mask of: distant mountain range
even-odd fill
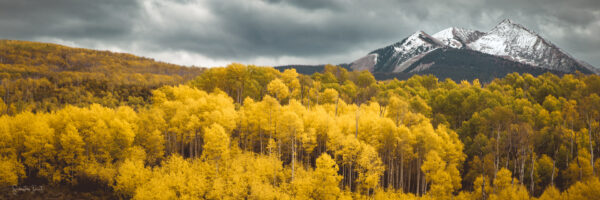
[[[477,78],[483,81],[490,81],[494,78],[500,78],[511,72],[528,73],[537,75],[549,72],[557,74],[573,73],[577,71],[588,74],[600,73],[598,69],[582,61],[576,59],[536,33],[507,19],[498,24],[488,32],[483,32],[452,27],[431,35],[420,30],[397,43],[377,49],[358,59],[348,64],[340,65],[352,70],[367,70],[371,72],[379,79],[385,79],[394,78],[405,79],[415,74],[432,74],[441,79],[450,78],[456,80],[472,80]],[[288,68],[296,68],[298,72],[303,73],[315,72],[324,67],[321,66],[291,65],[276,67],[281,70]]]

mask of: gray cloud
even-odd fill
[[[301,63],[308,64],[349,62],[372,50],[400,40],[414,32],[422,30],[432,34],[447,27],[454,26],[487,31],[506,17],[537,32],[571,54],[596,66],[600,66],[600,37],[596,36],[600,29],[600,0],[533,0],[529,1],[515,0],[498,1],[494,0],[462,0],[450,1],[428,0],[376,0],[372,1],[350,0],[199,0],[134,0],[130,1],[114,0],[87,1],[71,0],[47,1],[23,0],[19,1],[0,0],[0,38],[54,42],[81,47],[128,52],[180,64],[206,66],[221,65],[231,62],[238,62],[268,65]]]
[[[85,38],[102,40],[109,39],[105,42],[112,42],[112,39],[117,39],[128,36],[131,31],[130,28],[137,18],[135,13],[138,8],[138,4],[134,2],[121,1],[117,0],[104,1],[100,3],[92,1],[67,0],[47,1],[19,0],[21,1],[0,0],[0,36],[7,38],[14,38],[27,39],[37,37],[58,37],[66,39],[85,39]]]

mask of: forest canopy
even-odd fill
[[[7,187],[41,182],[46,185],[93,186],[110,193],[113,198],[136,199],[422,199],[592,199],[600,196],[600,161],[596,158],[600,153],[600,79],[599,75],[569,74],[561,77],[548,73],[537,77],[514,73],[487,83],[445,80],[439,80],[433,76],[414,76],[406,80],[377,81],[368,71],[351,71],[328,64],[321,73],[302,75],[291,69],[280,72],[272,68],[239,64],[207,69],[187,68],[122,54],[68,48],[54,45],[11,41],[1,41],[0,62],[2,82],[0,89],[0,186]]]

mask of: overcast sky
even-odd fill
[[[575,57],[596,66],[600,67],[600,0],[455,0],[235,0],[9,0],[0,0],[0,38],[58,43],[71,46],[130,53],[176,64],[201,66],[205,67],[220,66],[233,62],[262,65],[348,63],[375,49],[398,41],[419,30],[432,34],[451,26],[487,31],[506,18],[521,24],[538,33]]]

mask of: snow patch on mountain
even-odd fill
[[[435,38],[439,40],[446,45],[453,48],[462,48],[467,46],[465,45],[481,37],[484,33],[478,31],[459,28],[454,27],[450,27],[432,35]]]
[[[376,50],[361,58],[351,63],[350,67],[354,70],[368,70],[372,72],[380,70],[384,68],[390,71],[397,72],[401,72],[416,60],[417,56],[431,51],[441,47],[446,46],[443,42],[429,35],[422,31],[418,31],[401,41],[392,45]],[[375,62],[366,62],[372,60],[373,54],[376,58]]]
[[[373,68],[377,62],[377,59],[378,55],[376,54],[370,54],[368,55],[363,57],[353,62],[351,66],[353,70],[362,71],[364,70],[373,71]]]
[[[443,46],[444,44],[442,42],[431,36],[422,31],[418,31],[410,36],[403,42],[398,46],[394,46],[394,49],[399,53],[405,53],[411,51],[413,51],[418,48],[425,47]]]

